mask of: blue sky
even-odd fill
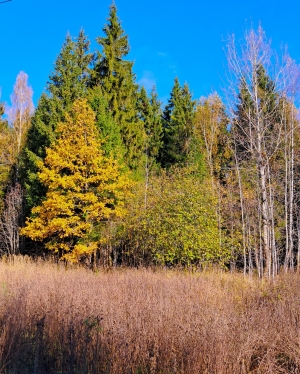
[[[291,57],[300,63],[300,39],[299,35],[300,15],[300,5],[299,1],[255,0],[250,1],[226,0],[205,1],[199,0],[115,0],[124,30],[129,37],[131,49],[129,58],[135,61],[134,68],[138,82],[145,85],[148,90],[155,83],[160,98],[166,102],[173,84],[174,77],[178,76],[181,83],[188,82],[195,99],[215,91],[221,92],[225,79],[226,61],[224,50],[228,33],[235,33],[237,39],[241,39],[247,29],[252,26],[256,28],[260,22],[268,38],[272,38],[272,46],[278,50],[287,43]],[[8,103],[17,74],[23,69],[29,76],[29,81],[34,91],[34,99],[35,105],[45,86],[53,65],[68,31],[75,37],[82,26],[92,42],[91,50],[95,50],[96,46],[95,38],[102,34],[102,28],[106,20],[111,0],[13,0],[0,6],[0,86],[2,91],[1,100]]]

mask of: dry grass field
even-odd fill
[[[182,373],[189,374],[203,373],[207,374],[262,373],[300,373],[300,276],[296,274],[281,276],[272,284],[254,279],[245,279],[239,274],[211,273],[189,273],[159,270],[155,271],[126,269],[94,272],[83,269],[70,269],[47,262],[33,262],[23,258],[17,258],[13,261],[1,261],[0,266],[0,373],[69,374],[151,374],[155,373],[168,374]]]

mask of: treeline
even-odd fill
[[[297,65],[285,54],[280,63],[261,28],[249,32],[240,46],[236,46],[234,38],[229,38],[227,53],[229,65],[226,107],[216,92],[195,102],[187,84],[182,85],[176,77],[167,105],[163,107],[154,86],[150,94],[137,84],[132,62],[125,59],[129,52],[128,38],[121,26],[115,5],[111,5],[107,22],[103,29],[103,36],[97,38],[100,50],[91,54],[89,40],[82,29],[76,38],[67,36],[37,107],[33,112],[32,91],[27,82],[27,74],[20,72],[12,96],[12,108],[5,109],[9,119],[0,121],[1,181],[2,202],[0,228],[2,254],[26,253],[31,255],[57,253],[58,257],[74,262],[81,261],[91,266],[131,265],[136,266],[158,265],[207,267],[216,264],[232,269],[239,268],[251,274],[254,270],[260,276],[275,276],[282,266],[285,270],[300,268],[300,211],[299,206],[300,140],[297,106],[299,71]],[[0,115],[5,114],[2,104]]]

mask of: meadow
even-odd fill
[[[93,271],[78,267],[70,268],[47,261],[33,261],[24,256],[0,261],[0,373],[69,374],[171,374],[180,373],[184,374],[285,373],[300,373],[300,277],[297,273],[280,275],[272,282],[246,278],[242,275],[215,271],[198,273],[157,269],[118,269]]]

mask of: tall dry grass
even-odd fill
[[[278,277],[275,283],[270,284],[244,278],[240,275],[210,273],[194,274],[165,271],[135,270],[123,270],[95,273],[81,269],[66,269],[50,263],[34,263],[25,259],[15,259],[14,263],[2,261],[0,265],[0,373],[19,374],[31,373],[40,374],[54,373],[87,374],[104,373],[108,374],[197,373],[300,373],[300,278],[297,274]]]

